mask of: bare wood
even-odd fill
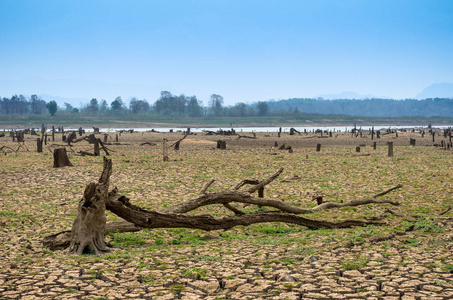
[[[238,137],[235,139],[239,140],[241,138],[256,139],[256,136],[250,137],[252,136],[239,135],[238,133]]]
[[[383,225],[379,222],[368,222],[356,220],[347,220],[340,222],[334,222],[314,220],[302,217],[295,214],[290,214],[276,211],[264,212],[260,212],[239,216],[219,218],[215,218],[209,214],[197,215],[189,215],[177,213],[161,213],[154,211],[149,211],[133,205],[129,201],[124,195],[120,197],[109,197],[106,203],[106,208],[125,220],[144,228],[186,228],[199,229],[208,231],[217,230],[226,230],[240,225],[247,226],[252,224],[270,222],[282,222],[296,224],[307,227],[311,229],[326,228],[348,228],[357,226],[376,225]]]
[[[282,168],[277,171],[277,172],[267,179],[259,184],[252,187],[247,191],[250,193],[252,193],[258,190],[263,188],[267,185],[273,181],[282,173],[284,169]]]
[[[127,222],[119,222],[113,227],[117,229],[124,224],[123,231],[135,231],[141,228],[191,228],[209,231],[213,230],[228,229],[240,225],[246,226],[257,223],[270,222],[282,222],[296,224],[313,229],[320,228],[347,228],[355,226],[376,225],[384,224],[373,220],[369,221],[349,220],[338,222],[332,222],[305,218],[299,215],[330,208],[361,205],[371,203],[390,203],[396,206],[400,203],[388,201],[378,201],[374,199],[402,186],[397,186],[375,195],[369,199],[351,201],[346,203],[324,203],[311,210],[304,209],[286,204],[282,201],[268,198],[258,198],[251,195],[258,185],[262,188],[279,176],[283,168],[264,181],[245,192],[233,190],[217,193],[208,193],[204,190],[202,195],[198,198],[175,205],[161,212],[149,210],[133,205],[127,197],[119,194],[116,188],[108,194],[109,180],[112,168],[111,160],[104,158],[104,168],[98,183],[91,183],[86,187],[83,198],[79,204],[78,214],[74,222],[70,234],[64,232],[44,238],[44,245],[51,247],[70,247],[69,253],[81,254],[87,246],[98,254],[109,251],[109,247],[104,240],[104,234],[108,232],[105,215],[106,208]],[[221,204],[226,208],[234,212],[235,216],[216,218],[209,214],[195,215],[184,214],[200,207],[213,204]],[[271,207],[277,210],[246,214],[233,206],[230,202],[236,202]],[[211,185],[213,180],[207,186]]]
[[[73,166],[69,159],[67,155],[66,148],[55,148],[53,154],[54,164],[53,162],[53,167],[56,168],[68,166]]]
[[[101,254],[110,251],[109,247],[104,240],[106,224],[106,218],[105,214],[106,204],[106,200],[108,197],[109,182],[112,169],[112,160],[104,157],[104,166],[100,177],[97,183],[91,183],[86,187],[83,198],[79,203],[77,216],[73,223],[71,231],[71,239],[69,247],[69,254],[82,254],[86,247],[88,247],[97,254]]]
[[[314,211],[319,211],[327,209],[336,208],[338,208],[350,206],[350,207],[363,205],[370,204],[391,204],[397,206],[401,203],[388,200],[375,200],[376,198],[386,194],[394,190],[403,187],[401,186],[403,185],[399,184],[398,185],[387,190],[383,192],[379,193],[375,195],[370,198],[359,200],[352,200],[348,202],[344,203],[325,202],[311,209]]]
[[[106,148],[103,142],[102,142],[100,138],[96,139],[98,140],[98,142],[101,146],[106,155],[110,155],[109,150],[108,151],[107,146]]]
[[[440,213],[439,215],[443,215],[450,211],[452,208],[450,205],[446,210]]]
[[[244,215],[245,213],[231,205],[232,204],[226,203],[224,203],[223,206],[228,209],[235,213],[235,215]]]
[[[67,139],[67,142],[69,146],[74,140],[77,136],[76,132],[74,131],[70,133]]]
[[[394,190],[401,188],[403,186],[400,184],[397,185],[384,191],[373,196],[373,200],[374,199],[378,197],[382,196]]]
[[[170,148],[174,146],[179,143],[187,137],[187,135],[184,135],[184,137],[175,142],[169,146],[167,147]]]
[[[141,146],[145,145],[149,145],[154,146],[156,145],[156,143],[150,142],[144,142],[140,144]]]
[[[289,205],[282,201],[268,198],[260,198],[252,196],[250,193],[233,190],[229,190],[221,192],[205,194],[195,199],[180,203],[165,209],[161,212],[170,213],[185,213],[207,205],[220,204],[225,204],[234,202],[257,205],[258,206],[266,206],[275,208],[288,213],[303,214],[311,213],[311,210],[302,209],[298,207]]]
[[[206,183],[204,187],[200,190],[199,194],[201,195],[206,193],[207,189],[215,182],[215,179],[211,179],[208,183]]]
[[[21,147],[20,143],[19,146],[17,149],[18,150],[14,150],[13,148],[6,146],[4,146],[0,147],[0,150],[4,152],[5,156],[8,152],[6,150],[8,149],[12,151],[13,152],[15,152],[16,154]]]
[[[234,190],[238,190],[243,186],[247,184],[254,185],[256,185],[260,183],[259,180],[248,179],[244,179],[246,180],[243,180],[234,187]]]
[[[168,152],[167,141],[168,140],[164,138],[163,141],[163,159],[164,163],[165,161],[169,161]]]
[[[297,180],[300,180],[301,178],[301,177],[297,175],[292,175],[294,176],[288,176],[280,180],[282,182],[289,182]]]
[[[71,142],[73,143],[77,143],[84,140],[88,141],[89,137],[90,136],[85,136],[81,137]]]
[[[59,233],[45,237],[43,241],[43,246],[53,251],[58,250],[63,250],[69,247],[71,239],[71,230],[60,232]],[[135,225],[135,224],[125,221],[118,221],[114,222],[110,222],[106,224],[105,231],[106,235],[108,233],[135,232],[140,231],[142,228]]]
[[[96,154],[85,151],[78,151],[77,153],[81,155],[82,156],[96,156]]]

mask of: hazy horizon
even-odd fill
[[[0,21],[0,96],[6,97],[14,94],[46,94],[63,98],[105,99],[110,103],[115,97],[147,99],[152,104],[164,89],[174,94],[195,95],[206,103],[212,93],[223,95],[226,105],[242,102],[249,103],[273,99],[308,98],[352,92],[356,94],[399,99],[414,98],[433,84],[453,83],[453,58],[450,53],[453,48],[453,1],[337,1],[333,0],[315,1],[150,1],[68,1],[48,0],[42,1],[0,1],[1,16]]]

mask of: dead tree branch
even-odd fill
[[[169,146],[167,147],[170,148],[174,146],[179,143],[187,137],[187,135],[184,135],[184,137],[176,141],[172,144]]]
[[[391,204],[397,206],[401,203],[388,200],[375,200],[376,198],[384,195],[396,189],[402,188],[402,184],[398,184],[398,185],[375,195],[370,198],[359,200],[352,200],[348,202],[342,203],[326,202],[319,205],[311,209],[314,211],[319,211],[327,209],[338,208],[349,206],[351,207],[356,206],[358,206],[368,204],[386,204],[384,203]]]
[[[87,246],[98,254],[109,251],[109,247],[104,241],[104,234],[112,228],[135,231],[141,228],[186,228],[199,229],[208,231],[229,229],[239,225],[246,226],[257,223],[270,222],[281,222],[300,225],[311,229],[324,228],[347,228],[356,226],[377,225],[384,224],[376,221],[347,220],[338,222],[308,219],[299,215],[332,208],[362,205],[372,203],[378,204],[385,203],[398,205],[398,202],[374,200],[374,199],[400,187],[399,185],[364,200],[355,200],[345,203],[324,203],[312,209],[304,209],[287,204],[279,200],[267,198],[259,198],[252,195],[256,190],[262,189],[277,178],[282,173],[282,169],[260,183],[256,181],[246,180],[237,185],[234,190],[212,193],[206,193],[207,189],[215,180],[208,182],[202,190],[202,195],[195,199],[177,204],[161,211],[149,210],[133,205],[127,197],[119,194],[116,188],[107,194],[112,167],[111,160],[104,158],[104,169],[98,183],[91,183],[86,187],[83,198],[79,204],[78,214],[70,233],[66,232],[59,233],[45,238],[43,244],[49,248],[70,246],[69,253],[81,254]],[[236,215],[216,218],[208,214],[191,215],[185,214],[200,207],[219,203]],[[277,210],[260,211],[253,213],[245,213],[231,205],[232,202],[266,206]],[[105,208],[126,221],[113,225],[106,225]],[[244,192],[237,190],[242,186],[251,182],[255,185]]]

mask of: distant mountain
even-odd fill
[[[349,91],[344,91],[338,94],[329,94],[319,95],[318,97],[328,100],[345,99],[365,99],[376,98],[375,96],[371,95],[362,95],[355,92]]]
[[[439,98],[453,98],[453,83],[436,83],[426,88],[420,93],[416,96],[416,99]]]

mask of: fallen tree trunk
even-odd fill
[[[88,247],[97,254],[101,254],[110,250],[109,246],[104,240],[105,233],[117,230],[123,231],[136,231],[142,228],[186,228],[199,229],[207,231],[218,230],[226,230],[240,225],[246,226],[258,223],[273,222],[282,222],[304,226],[310,229],[327,228],[345,228],[370,225],[381,225],[385,223],[374,221],[349,220],[334,222],[306,218],[299,215],[321,210],[349,206],[355,206],[369,204],[386,204],[399,205],[398,202],[376,200],[376,198],[401,187],[401,184],[367,199],[350,201],[345,203],[336,203],[326,202],[312,209],[305,209],[287,204],[280,200],[256,197],[251,194],[257,191],[261,191],[282,173],[284,169],[281,169],[265,180],[261,182],[254,180],[245,180],[240,183],[232,190],[214,193],[206,193],[207,188],[214,182],[210,181],[202,190],[202,194],[198,198],[175,205],[160,212],[146,209],[133,205],[127,197],[119,194],[116,188],[107,194],[112,167],[111,160],[104,158],[104,169],[98,183],[91,183],[85,188],[84,196],[79,204],[78,214],[71,230],[62,232],[46,237],[43,242],[44,246],[52,250],[69,248],[69,253],[80,254]],[[209,214],[189,215],[185,213],[201,207],[214,204],[221,204],[226,208],[233,211],[236,215],[216,218]],[[265,206],[275,210],[263,211],[247,214],[232,206],[232,202]],[[106,224],[105,208],[126,221]],[[237,190],[245,184],[254,184],[245,192]]]
[[[162,213],[154,211],[149,211],[133,205],[129,201],[128,197],[122,196],[120,198],[110,196],[106,204],[108,209],[125,220],[144,228],[185,228],[200,229],[208,231],[224,229],[223,230],[229,229],[241,225],[245,226],[258,223],[275,222],[282,222],[295,224],[307,227],[311,229],[328,228],[347,228],[356,226],[375,225],[381,225],[384,223],[378,222],[371,222],[356,220],[348,220],[340,222],[334,222],[315,220],[302,217],[298,215],[277,211],[260,212],[239,216],[216,218],[208,214],[198,215],[189,215],[177,213]]]

